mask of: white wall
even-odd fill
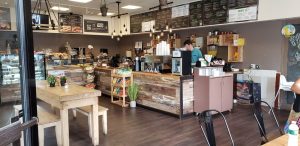
[[[300,4],[300,0],[259,0],[258,19],[260,21],[268,20],[281,19],[291,18],[300,17],[300,13],[299,8]]]

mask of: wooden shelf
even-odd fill
[[[116,104],[123,107],[129,107],[127,106],[129,105],[126,101],[124,105],[122,100],[117,100],[119,101],[114,101],[111,103]]]
[[[129,85],[126,84],[126,81],[127,83],[129,79],[130,84],[131,84],[133,80],[132,79],[132,74],[127,75],[123,75],[113,74],[111,76],[111,102],[121,106],[124,107],[128,107],[128,104],[126,104],[126,97],[128,97],[128,95],[126,95],[126,89]],[[121,91],[119,92],[123,95],[116,94],[114,91],[115,87],[121,88],[120,89]],[[121,78],[120,82],[117,83],[113,83],[116,78],[118,78],[117,80]],[[120,98],[117,100],[115,100],[115,98]],[[121,98],[123,99],[120,99]]]
[[[112,94],[112,95],[117,97],[126,98],[127,96],[128,95],[123,96],[125,95],[120,95],[113,93]]]
[[[112,86],[115,87],[121,87],[122,89],[123,85],[115,84],[113,84],[112,82]],[[124,87],[126,88],[130,85],[126,85]]]
[[[111,77],[124,78],[122,77],[128,78],[126,77],[131,77],[131,73],[130,75],[124,75],[112,74]]]

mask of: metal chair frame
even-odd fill
[[[284,134],[280,127],[280,126],[274,112],[272,108],[267,102],[263,101],[255,101],[253,105],[253,112],[254,110],[253,114],[257,123],[258,124],[261,136],[263,136],[267,142],[269,141],[267,137],[266,132],[264,125],[263,118],[261,110],[262,109],[261,107],[261,103],[264,103],[270,110],[266,113],[271,114],[272,114],[273,118],[280,133],[282,135]],[[258,118],[261,118],[262,119],[261,123]],[[259,115],[256,114],[261,114]],[[258,108],[260,109],[257,109]]]
[[[203,134],[205,138],[208,145],[209,146],[216,146],[216,144],[214,132],[213,121],[211,118],[211,112],[215,112],[221,115],[223,119],[227,129],[227,131],[229,135],[232,145],[233,146],[235,146],[234,141],[231,134],[227,121],[225,117],[220,111],[212,109],[213,110],[208,110],[201,112],[203,113],[197,114],[197,115],[199,119],[199,123]],[[203,123],[207,124],[211,124],[212,125],[211,129],[206,129],[206,133],[205,133],[204,129],[202,125],[203,125]],[[207,134],[205,134],[209,132],[208,131],[208,130],[212,130],[208,133],[211,134],[209,136],[214,139],[209,139]],[[209,119],[206,117],[209,116]]]

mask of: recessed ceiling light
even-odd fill
[[[121,7],[124,9],[137,9],[141,8],[141,6],[129,5]]]
[[[69,1],[81,3],[87,3],[93,1],[91,0],[69,0]]]
[[[115,14],[116,13],[107,12],[107,16],[111,16]],[[102,15],[102,13],[98,13],[98,15]]]
[[[55,6],[54,6],[50,9],[58,11],[69,11],[70,9],[65,7]]]

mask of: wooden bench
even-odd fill
[[[83,114],[84,115],[88,116],[88,120],[89,132],[89,136],[91,137],[93,131],[91,130],[94,130],[90,127],[92,126],[91,119],[91,107],[89,106],[84,106],[86,107],[82,107],[73,109],[73,117],[76,118],[76,111],[77,111]],[[103,132],[106,136],[107,132],[107,114],[108,108],[107,108],[100,106],[98,107],[99,111],[98,109],[98,114],[99,116],[102,115],[102,120]]]
[[[39,146],[44,146],[44,132],[45,128],[54,127],[56,127],[55,128],[57,143],[58,146],[62,146],[61,133],[61,121],[59,117],[47,111],[39,106],[37,106],[38,118],[39,118],[38,125],[39,144]],[[20,105],[15,105],[14,107],[15,111],[15,115],[18,115],[20,110],[22,110],[22,106]],[[21,142],[21,146],[24,146],[23,140],[23,136],[22,135]]]

